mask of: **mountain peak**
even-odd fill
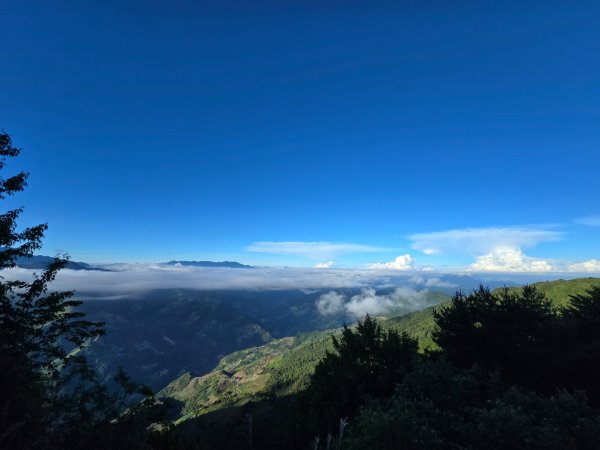
[[[173,260],[163,264],[174,266],[204,267],[227,268],[243,268],[247,269],[249,268],[253,268],[253,266],[242,264],[238,262],[232,261],[224,261],[220,262],[208,261],[181,261]]]

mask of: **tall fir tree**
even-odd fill
[[[13,279],[5,273],[0,278],[0,448],[116,448],[124,445],[128,448],[143,447],[148,435],[146,431],[150,423],[159,423],[164,419],[165,405],[155,399],[150,389],[132,382],[124,372],[120,371],[115,380],[122,392],[110,393],[99,381],[93,368],[87,361],[82,350],[90,342],[104,333],[103,323],[87,321],[84,314],[77,309],[83,302],[73,299],[74,291],[52,291],[51,285],[58,273],[67,264],[68,256],[58,257],[43,271],[24,280]],[[47,223],[19,230],[16,223],[24,208],[10,209],[0,216],[0,270],[14,268],[19,259],[32,257],[35,251],[41,248]],[[28,173],[21,171],[15,175],[0,178],[0,201],[23,191],[27,185]],[[6,132],[0,132],[0,170],[5,170],[8,159],[17,157],[20,152]],[[131,397],[138,400],[145,397],[141,402],[127,403]]]

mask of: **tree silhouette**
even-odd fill
[[[315,368],[308,391],[312,414],[317,426],[332,426],[338,423],[340,419],[353,415],[368,398],[379,398],[388,396],[393,393],[395,386],[414,365],[417,355],[418,343],[405,333],[400,334],[394,330],[384,331],[377,321],[367,315],[363,320],[358,322],[355,329],[344,326],[340,338],[333,336],[334,352],[328,352]]]
[[[469,368],[476,364],[488,371],[497,371],[508,381],[539,392],[553,393],[566,382],[559,374],[562,358],[569,350],[567,329],[558,312],[547,298],[533,286],[525,286],[517,291],[506,288],[493,292],[482,286],[469,294],[457,293],[449,306],[435,311],[434,316],[436,324],[433,334],[433,339],[452,363],[461,368]]]
[[[569,304],[562,309],[562,314],[570,332],[568,339],[570,350],[563,359],[561,376],[565,379],[570,381],[570,387],[585,391],[593,405],[600,405],[600,386],[598,382],[600,378],[600,285],[590,289],[587,293],[571,296]]]
[[[28,280],[15,280],[0,276],[0,448],[51,448],[106,447],[109,442],[122,442],[134,436],[138,444],[142,439],[134,432],[148,428],[149,412],[156,412],[159,403],[155,401],[151,391],[132,382],[126,374],[120,371],[115,381],[123,392],[123,396],[109,395],[82,353],[83,346],[104,333],[103,323],[87,321],[77,307],[83,302],[72,299],[74,291],[53,291],[49,286],[68,259],[67,255],[56,258],[45,270]],[[48,225],[42,224],[21,230],[17,230],[17,221],[24,208],[17,208],[0,215],[0,270],[14,267],[17,259],[31,257],[40,246]],[[28,172],[21,172],[7,178],[0,178],[0,201],[23,190],[27,185]],[[0,135],[0,171],[5,168],[7,160],[18,156],[21,150],[13,146],[10,136],[3,131]],[[146,400],[125,410],[127,397],[136,396],[147,396]],[[160,420],[155,414],[153,419]]]
[[[103,333],[101,324],[83,320],[83,314],[74,310],[81,302],[72,299],[73,291],[49,292],[48,286],[66,262],[66,258],[57,258],[48,268],[28,281],[0,279],[0,384],[2,403],[0,410],[0,445],[33,444],[40,442],[51,422],[58,424],[63,418],[57,417],[55,405],[62,402],[61,395],[64,369],[76,361],[81,367],[81,359],[71,358],[68,351],[79,347],[90,339]],[[17,221],[24,208],[17,208],[0,215],[0,270],[14,267],[17,258],[31,257],[34,251],[40,248],[47,225],[43,224],[17,231]],[[15,175],[0,179],[0,200],[24,190],[27,184],[28,173],[21,171]],[[0,169],[4,170],[8,158],[18,157],[20,150],[12,145],[11,137],[4,132],[0,134]]]

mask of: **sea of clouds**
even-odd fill
[[[491,287],[506,285],[514,285],[561,277],[565,274],[492,274],[416,272],[388,270],[352,269],[278,268],[257,268],[247,269],[225,268],[208,268],[181,266],[172,266],[161,264],[114,264],[103,267],[111,271],[61,270],[50,288],[54,290],[75,290],[80,293],[91,294],[95,297],[102,296],[126,296],[158,289],[233,290],[280,290],[293,289],[316,290],[331,290],[347,288],[374,289],[404,288],[437,290],[451,293],[457,289],[470,290],[482,283]],[[36,271],[17,267],[1,271],[0,275],[8,280],[20,279],[25,280],[30,279]]]

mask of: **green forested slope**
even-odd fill
[[[265,400],[292,394],[301,390],[305,387],[318,361],[324,356],[326,351],[332,349],[331,336],[340,330],[329,330],[275,340],[265,345],[236,352],[224,357],[213,371],[201,377],[196,377],[186,374],[171,383],[160,394],[164,396],[174,398],[184,403],[182,417],[187,418],[226,408],[236,407],[252,401]],[[434,328],[433,309],[441,306],[432,307],[410,314],[381,321],[383,328],[392,328],[418,338],[422,349],[432,345],[431,332]],[[585,278],[572,280],[563,280],[535,283],[536,287],[542,292],[557,306],[567,304],[570,296],[586,292],[591,286],[600,285],[600,278]]]
[[[600,285],[600,278],[596,278],[588,277],[569,280],[559,280],[535,283],[533,284],[537,289],[545,294],[547,298],[551,300],[555,306],[562,306],[567,304],[571,295],[586,293],[592,287]]]

